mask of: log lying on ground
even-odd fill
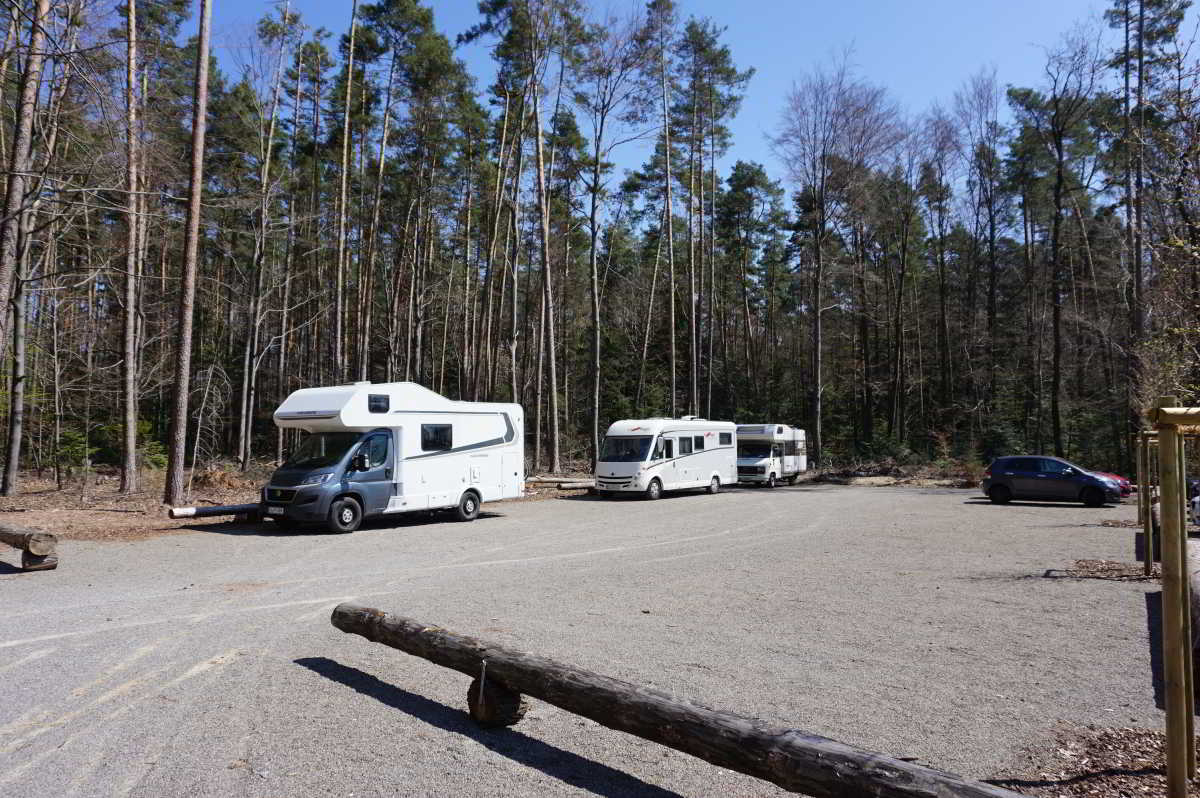
[[[54,535],[26,527],[8,524],[0,524],[0,542],[21,550],[22,554],[22,568],[27,571],[44,570],[52,570],[58,566],[58,559],[56,551],[57,540]]]
[[[168,514],[171,519],[215,517],[232,515],[254,517],[262,511],[258,503],[253,504],[195,507],[177,507],[169,508]]]
[[[698,757],[716,765],[766,780],[789,790],[823,798],[845,798],[870,795],[880,798],[1015,798],[1018,793],[889,757],[798,730],[770,726],[764,721],[715,710],[653,690],[421,623],[374,609],[347,603],[335,607],[331,619],[333,626],[472,676],[472,716],[488,725],[512,725],[524,714],[519,694],[527,694],[616,730],[626,732]],[[485,704],[477,707],[482,694]]]

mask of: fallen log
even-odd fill
[[[588,489],[595,487],[595,481],[576,481],[574,482],[561,482],[557,484],[558,490],[565,490]]]
[[[1016,798],[1017,793],[862,749],[799,730],[771,726],[764,721],[708,708],[661,692],[445,630],[370,608],[344,603],[335,607],[330,621],[336,627],[474,677],[468,696],[472,717],[484,725],[512,725],[525,713],[520,694],[527,694],[618,731],[626,732],[698,757],[710,763],[769,781],[790,791],[823,798],[845,798],[869,795],[878,798]]]
[[[58,566],[57,547],[57,539],[54,535],[30,528],[8,524],[0,524],[0,542],[21,550],[22,554],[22,568],[27,571],[52,570]]]
[[[173,507],[168,509],[168,514],[171,519],[229,516],[245,516],[249,518],[256,518],[261,512],[261,506],[257,503],[252,504],[196,507]]]

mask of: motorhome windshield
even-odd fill
[[[357,432],[325,432],[311,434],[305,437],[293,455],[284,463],[283,468],[312,468],[332,466],[339,462],[346,453],[362,436]]]
[[[771,457],[771,443],[764,441],[750,441],[738,440],[738,452],[737,456],[740,458],[753,458],[757,459]]]
[[[652,438],[648,436],[606,436],[600,459],[601,462],[641,462],[645,460],[649,452]]]

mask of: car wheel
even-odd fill
[[[988,494],[989,499],[996,504],[1007,504],[1012,498],[1011,490],[1007,487],[1002,485],[998,485],[991,488]]]
[[[1081,498],[1086,507],[1102,507],[1105,501],[1104,493],[1099,488],[1089,487],[1083,491]]]
[[[473,491],[466,491],[462,496],[454,512],[456,519],[460,521],[473,521],[478,517],[480,510],[481,503],[478,495]]]
[[[719,477],[713,476],[706,491],[710,494],[717,494],[720,489],[720,481]]]
[[[776,475],[773,473],[769,475],[769,476],[765,484],[767,488],[772,489],[776,487],[777,485]]]
[[[362,519],[362,508],[357,500],[350,496],[337,499],[332,503],[329,514],[329,524],[331,531],[339,533],[350,533],[354,531],[360,526]]]
[[[656,477],[648,485],[644,493],[644,498],[648,500],[656,500],[662,497],[662,484]]]

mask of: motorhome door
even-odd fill
[[[364,499],[364,515],[371,515],[383,512],[388,508],[394,489],[394,437],[391,431],[380,430],[371,434],[360,444],[357,454],[366,456],[365,469],[347,473],[347,480],[356,487]]]

